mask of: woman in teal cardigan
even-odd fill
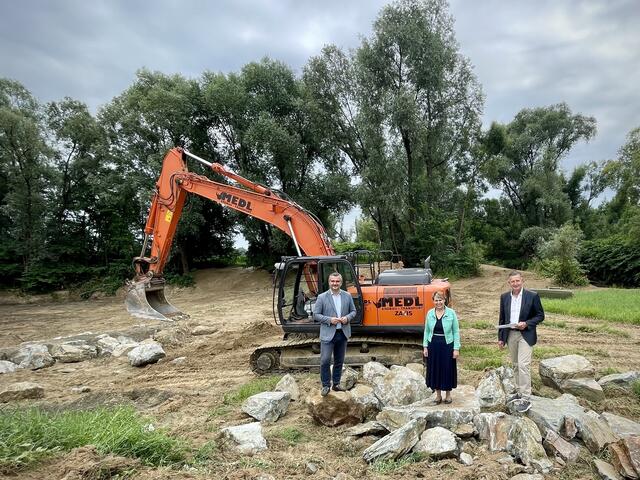
[[[428,311],[425,319],[424,338],[423,343],[424,349],[423,353],[427,360],[426,377],[426,385],[436,392],[435,404],[439,404],[443,401],[442,396],[442,391],[446,392],[444,403],[448,404],[452,403],[451,390],[457,387],[457,369],[456,360],[459,356],[460,344],[459,324],[455,311],[445,306],[443,293],[436,291],[432,297],[435,307]]]

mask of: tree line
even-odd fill
[[[381,9],[370,35],[349,52],[330,44],[307,62],[299,76],[285,63],[267,58],[246,64],[239,72],[223,73],[204,71],[197,79],[140,69],[132,85],[93,114],[83,102],[70,98],[42,104],[16,80],[0,79],[0,284],[30,291],[46,291],[81,286],[85,292],[114,290],[131,274],[130,259],[140,253],[142,230],[163,156],[170,147],[179,146],[224,165],[250,179],[282,192],[318,216],[339,248],[383,248],[401,253],[407,265],[417,265],[429,254],[436,270],[453,275],[474,274],[482,260],[518,268],[534,265],[563,283],[580,283],[587,275],[594,281],[629,286],[640,285],[640,257],[635,248],[640,242],[640,127],[631,130],[615,159],[590,159],[566,173],[560,165],[574,145],[595,137],[596,121],[561,104],[523,109],[507,124],[493,123],[486,131],[481,124],[484,95],[469,60],[460,53],[447,5],[443,0],[399,0]],[[194,268],[228,263],[234,259],[234,234],[242,233],[249,245],[246,255],[248,264],[270,268],[280,255],[295,253],[290,238],[268,225],[225,209],[212,202],[192,196],[188,202],[175,239],[167,275],[179,277]],[[343,230],[340,219],[356,205],[363,211],[353,233]],[[190,164],[190,170],[225,182],[198,164]]]

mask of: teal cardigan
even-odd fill
[[[447,344],[454,343],[453,349],[459,351],[461,346],[460,344],[459,323],[455,311],[445,306],[445,311],[442,318],[442,322],[445,338]],[[423,346],[427,347],[433,336],[433,332],[436,322],[435,308],[433,308],[426,313]]]

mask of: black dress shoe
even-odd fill
[[[335,391],[338,391],[343,392],[347,390],[346,388],[339,384],[335,385],[331,388]]]
[[[321,392],[321,396],[323,397],[327,396],[330,390],[330,389],[327,385],[326,387],[322,387]]]

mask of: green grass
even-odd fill
[[[396,472],[406,466],[415,463],[422,461],[425,457],[425,456],[419,453],[413,453],[396,460],[377,460],[371,464],[371,470],[379,474],[385,475]]]
[[[613,374],[618,374],[622,372],[620,370],[613,367],[607,367],[598,372],[601,374],[598,376],[602,377]]]
[[[482,330],[489,330],[494,328],[494,327],[490,322],[482,321],[478,321],[474,322],[469,322],[468,325],[471,328]]]
[[[273,390],[281,378],[280,376],[270,376],[268,377],[262,377],[256,378],[242,385],[233,391],[225,394],[223,400],[223,404],[229,406],[238,406],[248,398],[259,393]]]
[[[500,367],[503,363],[505,356],[505,350],[500,350],[497,346],[493,347],[490,347],[478,345],[463,345],[460,353],[462,366],[468,370],[481,371],[487,368],[493,368]]]
[[[603,289],[592,291],[575,291],[573,297],[568,299],[542,299],[544,309],[548,312],[598,319],[608,321],[640,325],[640,289]]]
[[[271,431],[269,434],[270,437],[281,439],[285,441],[290,445],[298,444],[306,441],[307,438],[304,432],[299,429],[295,427],[285,427],[278,430]]]
[[[632,385],[632,391],[635,396],[639,401],[640,399],[640,381],[635,381]]]
[[[604,324],[599,324],[595,325],[581,325],[576,328],[577,332],[588,333],[601,333],[608,334],[620,337],[628,338],[630,336],[629,333],[622,330],[616,329]]]
[[[0,471],[10,471],[33,464],[46,457],[61,451],[66,451],[89,444],[94,445],[101,454],[111,454],[139,459],[145,464],[158,466],[184,463],[188,450],[185,443],[169,436],[161,430],[152,428],[150,420],[139,415],[132,407],[127,406],[81,411],[70,411],[54,413],[45,412],[38,409],[20,410],[5,410],[0,412]]]
[[[567,323],[564,321],[558,321],[546,320],[540,325],[547,327],[562,329],[568,328],[567,327]]]

